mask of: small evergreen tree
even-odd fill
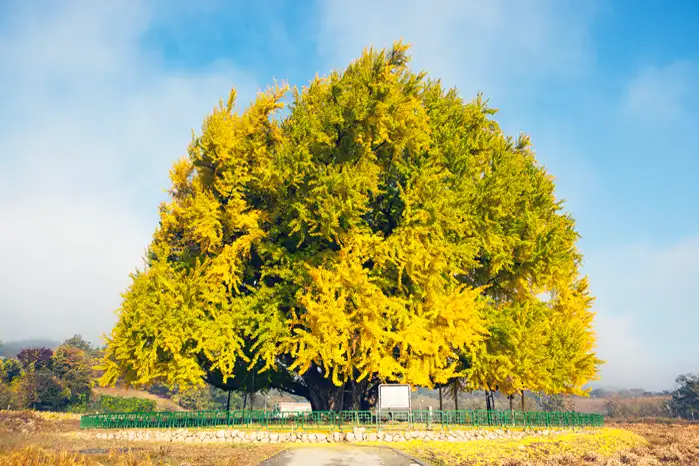
[[[699,418],[699,375],[693,374],[686,374],[676,377],[676,383],[677,387],[672,393],[672,398],[670,404],[673,414],[688,419],[695,419]]]

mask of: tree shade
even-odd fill
[[[278,85],[261,94],[243,113],[234,112],[235,92],[205,119],[200,136],[194,135],[187,154],[171,170],[170,200],[160,206],[160,223],[149,246],[144,269],[133,274],[105,352],[102,383],[196,385],[205,381],[225,390],[277,388],[308,398],[315,409],[365,408],[374,404],[380,382],[398,382],[427,387],[465,380],[470,388],[500,389],[508,393],[529,389],[558,393],[577,392],[597,371],[587,282],[579,273],[580,258],[574,221],[554,194],[554,180],[536,160],[528,137],[511,138],[502,133],[482,96],[465,103],[456,92],[408,68],[407,46],[397,42],[391,50],[367,50],[345,70],[316,78],[302,89],[293,89],[287,111],[280,115],[289,88]]]

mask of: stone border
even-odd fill
[[[186,443],[229,443],[233,444],[250,443],[260,444],[295,443],[317,444],[324,443],[393,443],[411,440],[461,442],[476,440],[516,439],[548,436],[571,432],[596,432],[596,428],[543,429],[479,429],[440,431],[397,431],[367,432],[366,428],[354,427],[352,431],[323,433],[307,432],[277,432],[272,430],[250,431],[229,429],[211,430],[189,429],[161,430],[149,429],[101,431],[87,437],[103,440],[117,440],[167,443],[171,442]]]

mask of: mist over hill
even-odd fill
[[[60,341],[48,339],[36,338],[38,339],[32,339],[2,342],[0,345],[0,357],[6,357],[4,358],[15,357],[23,348],[44,347],[52,349],[52,350],[58,347],[61,343]]]

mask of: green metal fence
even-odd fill
[[[356,427],[366,427],[378,429],[444,429],[466,427],[598,427],[604,426],[604,417],[599,414],[568,412],[535,412],[466,410],[452,411],[424,410],[383,412],[379,413],[368,411],[343,411],[285,412],[237,410],[231,411],[161,412],[118,413],[83,415],[79,424],[82,429],[97,428],[105,429],[118,428],[164,428],[223,427],[271,429],[326,430],[341,430]]]

